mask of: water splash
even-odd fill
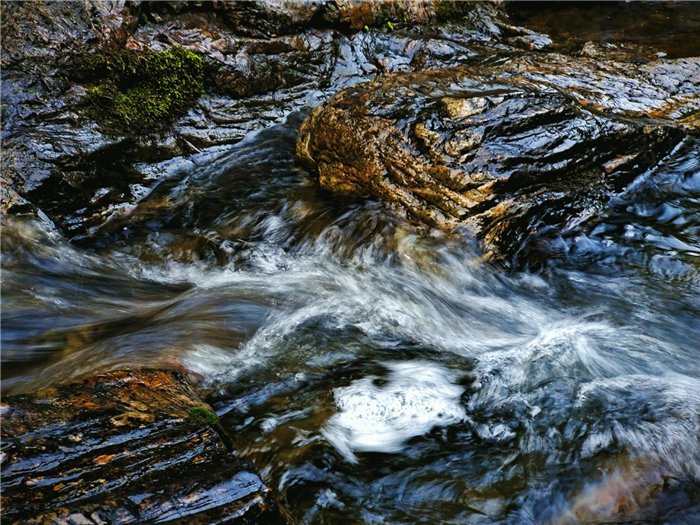
[[[459,401],[464,388],[454,384],[455,377],[450,371],[433,363],[422,361],[384,363],[389,371],[388,377],[381,378],[369,376],[333,392],[339,412],[331,418],[322,433],[350,462],[357,462],[355,451],[396,452],[401,450],[405,442],[412,437],[420,436],[436,426],[447,426],[464,420],[466,413]]]

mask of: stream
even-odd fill
[[[88,212],[67,207],[63,225],[27,215],[2,215],[2,395],[20,394],[122,368],[157,367],[185,370],[233,438],[238,456],[252,461],[295,518],[304,525],[653,523],[700,524],[700,136],[685,133],[662,160],[640,174],[573,235],[549,235],[537,266],[492,261],[466,232],[449,233],[416,224],[404,211],[375,200],[339,196],[320,188],[317,179],[294,158],[297,135],[311,108],[296,107],[281,123],[249,132],[236,144],[219,145],[141,169],[153,179],[122,182],[135,198],[110,210],[110,219],[71,230],[71,218]],[[603,3],[588,11],[591,21],[578,12],[564,16],[555,8],[512,8],[512,20],[569,40],[562,53],[591,41],[649,42],[645,27],[630,14],[630,24],[608,22],[627,6]],[[651,19],[669,58],[697,56],[699,19],[676,14]],[[398,49],[410,48],[392,31],[359,32],[352,42]],[[467,53],[444,35],[425,48],[457,66]],[[369,77],[343,65],[338,74],[346,86]],[[400,71],[410,60],[392,55],[380,67]],[[64,204],[53,202],[56,217]]]
[[[615,476],[660,480],[673,485],[656,510],[667,523],[692,523],[698,519],[700,384],[700,242],[700,142],[688,137],[659,166],[637,178],[610,206],[606,216],[574,239],[562,239],[557,255],[539,272],[510,271],[482,260],[477,244],[464,238],[418,229],[398,213],[377,202],[345,199],[323,192],[294,161],[295,136],[304,114],[293,114],[284,124],[256,133],[235,146],[200,154],[160,183],[132,209],[87,236],[67,242],[39,220],[6,218],[3,233],[3,393],[19,393],[125,366],[180,366],[194,375],[236,441],[246,446],[238,454],[255,462],[302,523],[567,523],[578,498],[629,488],[615,483]],[[644,493],[636,499],[644,511]]]

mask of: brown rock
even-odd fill
[[[674,506],[687,507],[698,503],[697,493],[693,498],[691,486],[684,491],[676,472],[664,465],[663,461],[647,456],[631,457],[625,453],[601,466],[599,482],[589,484],[573,498],[567,511],[557,519],[553,521],[553,525],[566,525],[604,523],[637,523],[650,520],[654,517],[665,517]]]
[[[400,1],[385,1],[339,0],[334,2],[329,2],[324,15],[327,20],[335,24],[345,25],[354,31],[362,30],[364,26],[382,25],[389,21],[393,24],[425,24],[436,21],[441,2],[434,0],[421,0],[408,2]]]
[[[320,185],[336,192],[370,196],[400,205],[420,221],[445,229],[466,226],[489,247],[508,255],[517,252],[525,239],[541,230],[574,231],[585,217],[593,216],[614,192],[620,191],[633,177],[654,164],[676,144],[686,132],[697,132],[700,104],[699,59],[659,60],[643,66],[551,55],[519,55],[495,65],[481,65],[403,74],[390,74],[375,81],[344,90],[317,108],[302,126],[297,144],[297,157],[319,172]]]
[[[180,372],[144,369],[136,371],[117,371],[83,381],[24,395],[4,397],[2,407],[2,520],[7,523],[140,523],[153,521],[175,523],[244,523],[287,524],[292,522],[251,463],[236,458],[229,439],[216,419]]]
[[[261,38],[288,35],[310,26],[314,17],[323,7],[323,3],[318,0],[280,0],[275,2],[257,1],[240,2],[238,1],[214,1],[214,8],[221,10],[227,22],[238,34]]]

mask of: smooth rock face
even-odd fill
[[[2,405],[2,523],[78,523],[93,524],[116,523],[246,523],[287,524],[292,522],[250,462],[238,460],[230,449],[230,440],[219,427],[189,417],[191,408],[211,409],[201,401],[180,372],[157,370],[124,371],[113,372],[84,381],[25,395],[4,397]]]
[[[653,165],[688,133],[699,129],[700,59],[658,60],[641,66],[549,54],[516,56],[493,65],[480,65],[406,74],[394,74],[342,91],[317,108],[301,127],[296,155],[319,172],[320,185],[335,192],[370,196],[398,204],[424,223],[447,229],[465,225],[490,247],[508,255],[517,252],[525,239],[545,230],[575,230],[579,223],[597,212],[610,195],[621,190],[636,175]]]

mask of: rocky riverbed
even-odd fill
[[[693,523],[700,518],[699,278],[700,10],[694,3],[533,4],[500,2],[114,2],[2,2],[2,519],[15,523],[500,523]]]

